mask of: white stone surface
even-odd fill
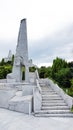
[[[21,96],[18,95],[16,96],[9,101],[9,110],[11,110],[24,113],[26,114],[30,114],[32,111],[32,96],[31,95],[27,96],[23,96],[19,95]]]
[[[34,106],[34,112],[39,111],[37,110],[41,110],[41,104],[42,106],[41,101],[42,103],[41,95],[38,90],[39,89],[35,88],[33,98],[34,104],[33,102]]]
[[[33,88],[34,86],[27,83],[17,83],[13,84],[9,83],[1,83],[0,86],[0,107],[2,108],[6,108],[10,110],[16,111],[29,114],[32,112],[32,102]],[[24,86],[25,89],[22,91],[22,90]]]
[[[29,115],[31,116],[20,113],[6,110],[2,109],[0,109],[0,130],[73,130],[73,118],[41,118],[35,117],[31,115]]]
[[[35,84],[36,80],[36,76],[35,72],[29,72],[29,82],[33,84]]]
[[[34,86],[33,93],[33,99],[34,111],[35,112],[39,110],[41,110],[42,101],[41,92],[41,88],[39,83],[37,79],[36,81],[36,85],[37,84],[35,88]]]
[[[29,65],[28,61],[29,63],[28,58],[28,52],[27,37],[27,30],[26,23],[26,19],[22,19],[20,25],[19,33],[18,38],[17,44],[15,57],[14,58],[14,63],[12,73],[7,75],[7,79],[12,79],[14,80],[15,78],[15,82],[21,82],[22,80],[22,66],[25,66],[25,79],[28,83],[29,81]],[[10,80],[6,80],[8,81]]]
[[[22,86],[22,96],[31,95],[33,95],[33,87],[35,86],[31,85],[28,85],[28,84],[24,86]]]
[[[11,90],[13,89],[9,90],[5,90],[3,89],[1,90],[0,91],[0,107],[7,108],[9,107],[8,101],[13,97],[15,96],[16,90]]]

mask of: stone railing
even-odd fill
[[[38,79],[36,79],[36,85],[33,90],[33,100],[34,108],[34,112],[39,111],[37,110],[41,110],[42,99],[41,96],[41,89]]]
[[[6,83],[7,81],[7,79],[0,79],[0,83]]]
[[[36,81],[37,87],[36,87],[41,95],[41,88],[38,80],[36,78]]]
[[[35,72],[36,78],[37,79],[39,80],[39,76],[37,68]]]
[[[73,98],[65,93],[57,84],[54,84],[52,80],[48,79],[47,80],[47,84],[49,85],[61,96],[71,109],[72,105],[73,107]]]

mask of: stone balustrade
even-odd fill
[[[36,78],[36,87],[33,88],[33,100],[34,108],[34,112],[38,111],[36,110],[41,110],[42,101],[41,92],[41,88],[38,80]]]

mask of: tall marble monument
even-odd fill
[[[9,50],[8,57],[6,57],[4,58],[4,62],[12,61],[12,54],[11,50]]]
[[[26,23],[26,19],[22,19],[20,25],[20,27],[19,31],[17,44],[15,58],[14,59],[14,63],[12,71],[12,73],[7,75],[7,81],[13,80],[13,81],[17,82],[21,82],[22,80],[22,66],[25,66],[25,81],[28,82],[29,82],[29,69],[28,56],[28,52],[27,37],[27,32]]]

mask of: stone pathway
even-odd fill
[[[4,109],[0,109],[0,130],[73,130],[73,118],[50,118],[52,117],[47,118],[35,117],[31,115],[32,116],[26,115],[22,113],[15,112]]]

